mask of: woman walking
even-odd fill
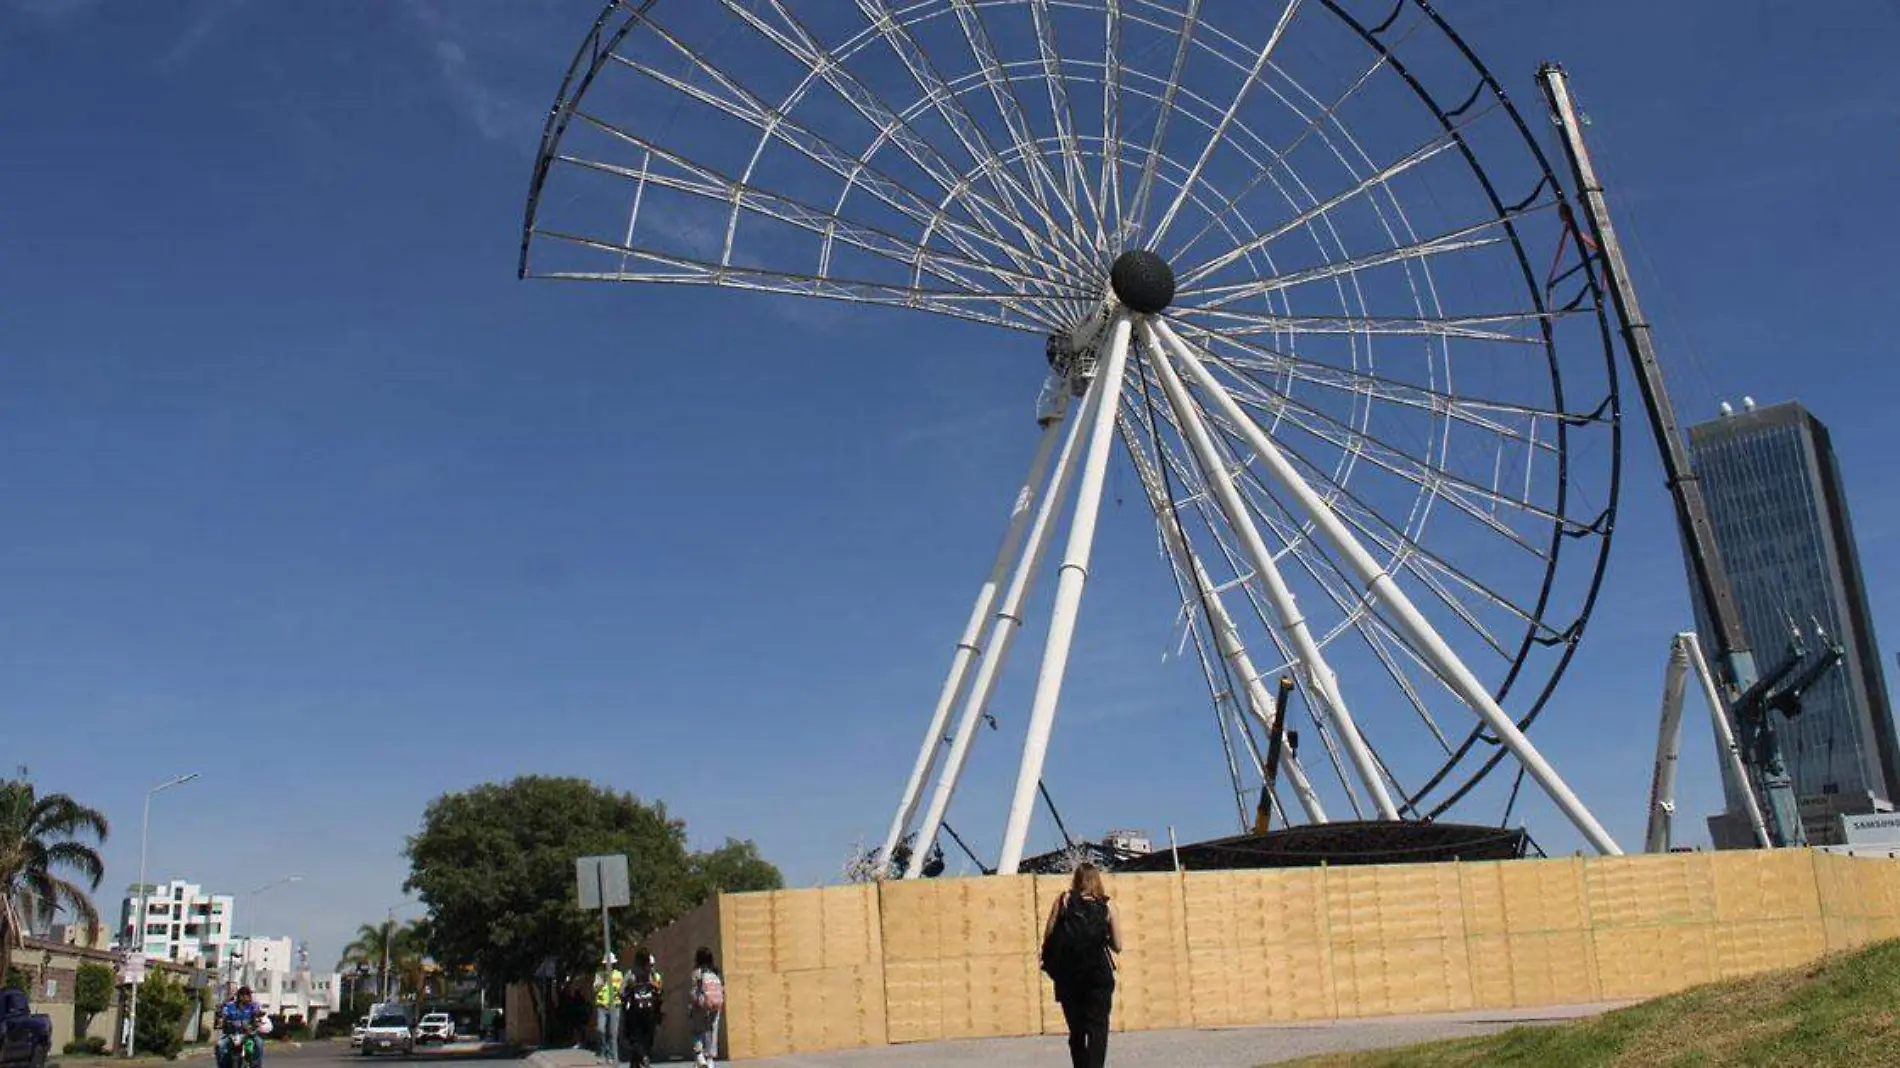
[[[710,949],[702,946],[697,949],[690,990],[689,1018],[694,1048],[696,1068],[709,1068],[716,1063],[719,1024],[725,1003],[724,984]]]
[[[1045,924],[1041,967],[1051,977],[1068,1026],[1072,1068],[1103,1068],[1106,1062],[1106,1050],[1115,981],[1115,954],[1122,950],[1118,914],[1105,891],[1099,868],[1086,862],[1075,869],[1070,890],[1057,897]]]

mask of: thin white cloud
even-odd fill
[[[407,0],[404,7],[424,36],[440,85],[456,108],[483,138],[495,142],[531,146],[540,128],[540,114],[534,105],[483,76],[479,64],[471,55],[470,43],[475,35],[465,29],[462,19],[468,8],[455,8],[455,17],[429,0]]]

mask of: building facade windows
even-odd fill
[[[1797,629],[1812,643],[1816,626],[1844,647],[1844,660],[1804,696],[1802,714],[1793,720],[1777,717],[1776,726],[1810,840],[1819,845],[1838,841],[1839,815],[1884,810],[1900,793],[1900,756],[1837,460],[1826,427],[1798,404],[1789,402],[1727,415],[1689,428],[1690,451],[1708,506],[1715,537],[1758,669],[1765,674],[1787,657]],[[1718,847],[1753,844],[1741,816],[1743,789],[1723,762],[1720,766],[1728,812],[1709,821]],[[1698,602],[1697,623],[1705,649],[1718,648],[1712,629]]]

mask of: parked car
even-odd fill
[[[31,1013],[26,992],[16,987],[0,988],[0,1066],[7,1068],[43,1068],[50,1053],[52,1025],[49,1015]]]
[[[417,1043],[432,1042],[440,1042],[445,1044],[454,1041],[456,1036],[453,1018],[447,1013],[427,1013],[421,1019],[416,1037]]]
[[[370,1016],[362,1016],[352,1025],[350,1039],[350,1048],[358,1048],[362,1045],[370,1020]]]
[[[413,1052],[415,1041],[407,1016],[393,1014],[371,1016],[360,1050],[360,1055],[369,1056],[379,1052]]]

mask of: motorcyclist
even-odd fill
[[[241,985],[230,1000],[224,1003],[218,1011],[218,1024],[221,1034],[216,1049],[217,1068],[233,1068],[237,1060],[237,1043],[268,1031],[269,1025],[268,1018],[261,1006],[254,1002],[251,988]],[[252,1066],[262,1068],[263,1058],[263,1042],[253,1041]]]

